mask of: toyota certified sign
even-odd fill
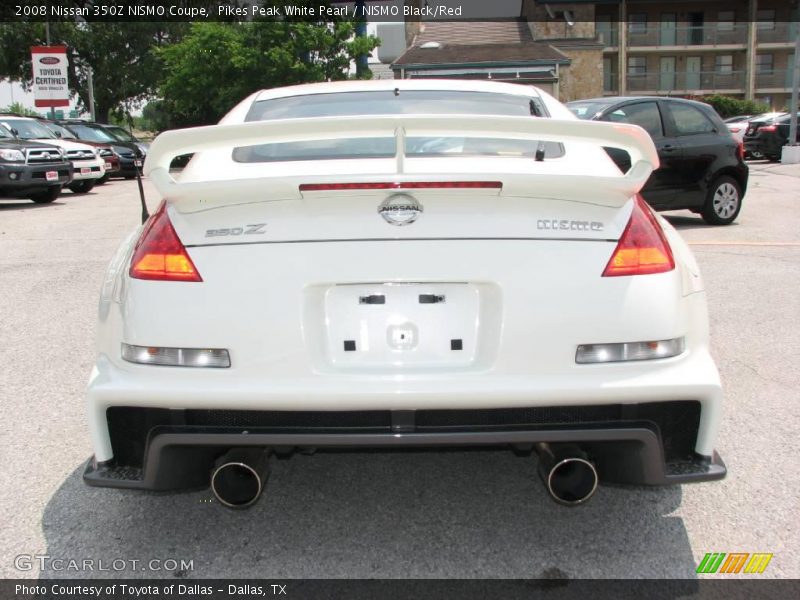
[[[32,54],[33,76],[33,88],[36,107],[50,107],[69,106],[69,96],[66,47],[62,46],[34,46],[31,50]]]

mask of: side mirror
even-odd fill
[[[59,131],[55,131],[54,133],[57,138],[62,138],[62,133]]]

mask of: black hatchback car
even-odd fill
[[[751,122],[746,130],[744,138],[745,150],[754,157],[762,156],[773,162],[781,161],[783,146],[789,144],[791,114],[786,114],[762,121]],[[795,141],[800,141],[800,126]],[[800,121],[800,112],[797,117]]]
[[[699,102],[675,98],[651,97],[606,97],[570,102],[566,106],[581,119],[629,123],[643,127],[653,138],[660,160],[660,168],[655,170],[641,192],[645,200],[657,210],[688,209],[700,214],[708,224],[725,225],[732,223],[739,214],[748,180],[748,168],[743,159],[743,147],[732,136],[723,121],[711,106]],[[630,168],[630,159],[625,152],[608,147],[607,152],[624,172]]]

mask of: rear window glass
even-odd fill
[[[672,114],[673,119],[678,135],[691,135],[715,132],[714,124],[698,109],[689,105],[678,103],[670,103],[669,108]]]
[[[259,101],[254,103],[246,117],[246,121],[343,116],[454,114],[523,116],[533,118],[548,117],[546,109],[539,98],[505,94],[459,91],[404,90],[345,92],[305,95]],[[395,138],[391,137],[359,138],[264,144],[235,148],[232,158],[239,163],[330,159],[387,158],[396,155]],[[464,155],[485,156],[535,157],[537,150],[543,150],[545,158],[556,158],[564,155],[563,147],[560,143],[513,140],[498,138],[472,138],[464,136],[444,137],[406,137],[406,155],[415,157]]]

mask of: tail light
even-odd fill
[[[761,132],[773,132],[777,130],[777,126],[773,124],[774,125],[765,125],[759,128],[760,133]]]
[[[667,272],[673,270],[675,265],[672,253],[663,231],[652,211],[642,198],[637,195],[630,219],[602,275],[604,277],[641,275]]]
[[[744,160],[744,144],[741,140],[737,145],[737,156],[740,160]]]
[[[129,273],[131,278],[149,280],[199,282],[203,281],[182,243],[178,237],[170,221],[166,211],[166,205],[163,201],[161,205],[148,221],[135,248]]]

